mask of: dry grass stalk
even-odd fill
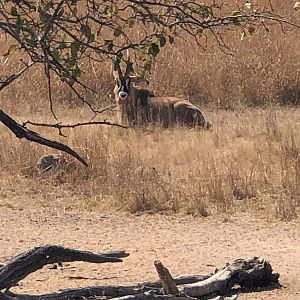
[[[299,109],[271,108],[274,104],[299,104],[300,41],[299,32],[293,31],[286,35],[278,28],[268,33],[265,29],[258,29],[254,34],[241,37],[237,30],[227,36],[227,42],[234,55],[230,56],[220,52],[212,42],[208,41],[206,52],[202,52],[186,39],[161,52],[154,69],[149,79],[156,94],[180,96],[202,104],[209,104],[207,108],[223,108],[227,110],[205,112],[214,125],[213,132],[202,132],[177,128],[163,131],[155,128],[150,132],[101,128],[85,128],[68,131],[68,144],[84,154],[90,161],[90,169],[84,169],[75,164],[70,164],[67,171],[61,168],[41,177],[35,177],[33,170],[39,157],[47,152],[46,148],[17,140],[4,127],[0,125],[0,164],[2,168],[1,188],[7,196],[12,195],[37,201],[43,198],[49,201],[69,201],[73,199],[76,205],[96,206],[109,209],[119,209],[132,212],[151,211],[181,212],[204,215],[216,212],[230,212],[250,210],[260,214],[289,220],[299,216],[300,182],[300,164]],[[47,87],[41,69],[37,68],[1,93],[0,106],[9,113],[20,115],[22,120],[33,119],[46,121],[49,112],[47,98]],[[111,62],[87,65],[83,79],[100,92],[95,95],[85,95],[96,106],[105,106],[112,101],[113,79],[110,75]],[[74,121],[88,116],[86,110],[80,108],[80,101],[56,80],[53,84],[53,96],[58,116]],[[281,10],[281,15],[290,16],[296,23],[299,17],[285,1],[273,0],[273,8]],[[1,62],[0,77],[8,74],[19,62],[18,57],[12,57],[8,62]],[[7,51],[7,41],[5,36],[0,36],[0,56]],[[46,136],[57,138],[57,132],[44,131]],[[27,179],[16,176],[11,177],[7,174],[27,175]],[[253,106],[270,107],[263,109],[244,108]],[[22,189],[18,195],[17,184]]]
[[[32,191],[40,198],[63,199],[70,199],[70,194],[78,200],[78,205],[87,207],[96,206],[102,209],[118,209],[135,213],[142,211],[184,213],[204,216],[221,212],[233,212],[250,210],[258,214],[289,220],[298,217],[300,204],[299,175],[300,158],[299,109],[254,109],[252,110],[231,112],[217,111],[209,113],[215,125],[214,131],[209,132],[176,128],[162,131],[157,127],[151,131],[96,127],[69,131],[67,143],[89,158],[90,165],[88,169],[74,163],[65,168],[56,169],[39,177],[34,170],[38,158],[48,151],[43,147],[16,140],[5,128],[1,127],[0,141],[2,145],[0,152],[0,163],[5,174],[19,173],[30,182],[27,191],[30,199]],[[58,136],[54,131],[47,136]],[[5,182],[1,186],[5,190]]]

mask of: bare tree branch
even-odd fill
[[[11,75],[3,81],[0,81],[0,91],[1,91],[6,87],[11,84],[11,83],[17,79],[32,66],[36,63],[35,62],[31,62],[27,64],[26,65],[23,69],[22,69],[16,73],[12,75]]]
[[[42,123],[34,122],[27,120],[29,121],[24,122],[23,126],[25,126],[28,124],[33,126],[42,127],[52,128],[61,129],[67,129],[79,127],[95,125],[104,125],[113,126],[126,129],[129,127],[122,125],[108,121],[104,120],[105,121],[92,121],[79,123],[73,124],[60,124],[62,123],[52,124]]]
[[[45,138],[41,136],[37,133],[33,131],[29,130],[25,127],[19,124],[9,116],[1,110],[0,111],[0,121],[6,126],[19,138],[24,138],[30,141],[56,149],[67,153],[74,157],[86,166],[88,166],[87,162],[77,153],[68,146],[62,143],[55,141],[50,140]]]

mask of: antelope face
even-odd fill
[[[115,81],[116,81],[115,92],[116,96],[120,99],[120,103],[121,102],[125,101],[128,97],[130,92],[130,79],[122,78],[116,78]]]

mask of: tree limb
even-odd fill
[[[26,65],[26,66],[22,69],[16,73],[7,77],[4,81],[0,81],[0,91],[1,91],[7,86],[17,79],[26,71],[33,65],[34,65],[35,62],[31,62],[27,64]]]
[[[9,116],[2,110],[0,108],[0,121],[6,126],[19,138],[24,138],[30,141],[56,149],[67,153],[74,157],[86,166],[88,166],[87,162],[76,152],[68,146],[62,143],[55,141],[50,140],[45,138],[41,136],[37,133],[33,131],[29,130],[25,127],[19,124]]]
[[[29,251],[19,255],[14,258],[6,265],[0,269],[0,289],[8,289],[15,285],[30,274],[40,269],[47,264],[66,262],[83,261],[93,263],[122,262],[122,258],[130,255],[124,251],[95,254],[91,252],[72,249],[54,245],[47,245],[42,247],[37,247]]]

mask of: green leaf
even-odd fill
[[[152,67],[152,62],[153,61],[149,60],[148,61],[147,60],[143,66],[143,69],[144,73],[150,72],[150,71]]]
[[[83,24],[82,24],[80,28],[81,33],[84,35],[88,38],[89,41],[91,37],[91,29],[89,25]]]
[[[166,40],[165,36],[161,35],[159,37],[160,46],[161,48],[165,46],[166,44]]]
[[[123,32],[122,28],[119,27],[114,30],[114,35],[115,37],[119,37]]]
[[[71,78],[66,78],[66,81],[68,84],[69,85],[72,87],[74,85],[75,81],[75,79]]]
[[[148,50],[148,54],[153,55],[151,56],[156,57],[157,55],[160,51],[160,50],[159,46],[155,43],[151,43]]]
[[[168,36],[169,43],[172,44],[174,43],[174,37],[172,36]]]
[[[8,56],[12,54],[18,49],[18,45],[14,44],[10,45],[10,46],[6,54],[4,54],[4,56]]]
[[[75,67],[71,72],[72,72],[72,76],[76,78],[80,76],[81,75],[81,71],[78,66],[77,64]]]
[[[91,34],[89,40],[89,42],[94,42],[95,40],[95,34]]]
[[[57,48],[53,49],[51,53],[54,58],[58,61],[60,60],[60,54]]]
[[[129,23],[129,28],[133,28],[135,24],[135,21],[133,19],[129,20],[129,21],[128,25]]]
[[[248,30],[249,34],[252,35],[253,35],[255,31],[255,27],[249,27]]]
[[[32,38],[33,37],[29,35],[24,38],[24,39],[27,43],[28,44],[32,47],[34,47],[34,49],[37,45],[36,41]]]
[[[211,7],[204,5],[201,8],[200,13],[201,17],[205,19],[207,19],[213,15]]]
[[[107,47],[108,51],[112,51],[114,47],[114,45],[112,41],[111,40],[107,40],[106,39],[105,44]]]
[[[73,59],[77,59],[78,57],[78,53],[80,49],[80,45],[77,41],[73,41],[71,45],[71,58]]]
[[[65,42],[63,41],[61,42],[60,42],[58,47],[57,48],[57,49],[62,50],[66,48],[67,48],[67,46]]]
[[[18,16],[19,14],[17,9],[15,9],[17,8],[13,6],[11,9],[11,15],[14,16]]]

